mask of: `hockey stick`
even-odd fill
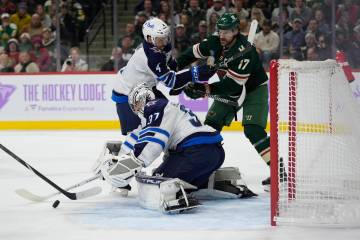
[[[40,196],[33,193],[25,189],[21,188],[14,191],[18,194],[18,195],[24,198],[34,202],[41,202],[48,199],[61,193],[60,191],[44,196]],[[75,188],[82,186],[94,180],[98,179],[103,175],[99,174],[80,182],[64,189],[64,190],[68,191]],[[100,193],[99,191],[98,193],[92,195],[94,195]]]
[[[72,200],[75,200],[84,198],[95,195],[101,192],[101,188],[99,187],[95,187],[82,191],[75,193],[69,192],[60,187],[42,174],[23,160],[15,154],[10,150],[1,144],[0,143],[0,148],[5,152],[24,166],[33,172],[42,179],[56,189],[61,193],[67,197]]]

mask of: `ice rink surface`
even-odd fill
[[[85,199],[73,201],[59,195],[49,200],[39,203],[32,203],[18,196],[14,191],[20,188],[24,188],[39,195],[47,195],[57,191],[0,149],[0,240],[16,239],[43,240],[67,240],[82,239],[86,240],[135,239],[153,239],[182,240],[205,239],[209,240],[230,239],[275,240],[302,239],[313,240],[318,239],[335,240],[339,239],[350,240],[360,240],[360,229],[280,227],[270,227],[270,203],[269,194],[264,192],[260,182],[268,176],[269,172],[267,167],[241,132],[223,132],[226,155],[224,166],[234,166],[239,167],[249,188],[259,194],[258,198],[214,201],[205,201],[196,212],[178,215],[165,215],[159,212],[142,209],[138,204],[136,198],[136,183],[132,182],[133,189],[130,193],[128,198],[124,198],[110,194],[109,187],[104,181],[96,180],[75,191],[81,190],[94,186],[100,186],[104,189],[101,194]],[[70,186],[92,176],[90,169],[100,152],[105,141],[122,139],[118,131],[0,131],[0,143],[7,147],[24,160],[53,181],[62,187]],[[58,198],[61,202],[57,209],[52,209],[52,204]],[[159,164],[158,159],[151,168]]]

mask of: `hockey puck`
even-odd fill
[[[60,203],[60,202],[61,201],[58,200],[54,201],[54,202],[52,206],[53,208],[57,208]]]

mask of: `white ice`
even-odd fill
[[[360,239],[360,229],[280,227],[270,227],[270,201],[269,194],[264,192],[260,182],[268,176],[269,170],[242,133],[238,132],[223,132],[226,154],[225,166],[237,166],[243,174],[249,188],[260,195],[256,198],[245,200],[241,199],[216,201],[206,201],[196,212],[179,215],[165,215],[158,212],[142,209],[136,201],[136,183],[128,198],[123,198],[109,194],[109,188],[105,182],[98,180],[79,189],[85,189],[92,186],[101,186],[104,190],[101,194],[87,199],[72,201],[60,195],[42,203],[31,203],[15,194],[16,189],[23,188],[40,195],[46,195],[55,191],[54,189],[0,149],[0,240],[21,239],[39,240],[44,239],[50,240],[79,239],[89,240],[96,239],[104,240],[115,239],[166,239],[170,240],[207,239],[250,239],[255,240],[266,239],[270,240],[305,239],[311,240],[320,239],[330,240],[335,239],[354,240]],[[119,131],[1,131],[0,136],[0,143],[7,147],[31,165],[62,187],[70,186],[91,176],[90,168],[100,152],[105,141],[121,139]],[[56,198],[61,201],[60,205],[54,210],[51,205]]]

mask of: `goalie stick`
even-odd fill
[[[66,190],[60,187],[41,173],[34,168],[19,157],[10,150],[1,144],[0,143],[0,148],[5,152],[24,166],[33,172],[42,179],[68,198],[72,200],[75,200],[84,198],[95,195],[101,192],[101,188],[99,187],[95,187],[82,191],[74,193],[66,191]]]
[[[14,191],[18,194],[18,195],[28,200],[35,202],[41,202],[46,200],[61,193],[60,191],[44,196],[40,196],[33,193],[25,189],[21,188]],[[64,189],[64,190],[68,191],[75,188],[82,186],[94,180],[98,179],[103,175],[99,174],[80,182]],[[87,196],[89,197],[97,194],[101,192],[94,192],[90,195]]]

